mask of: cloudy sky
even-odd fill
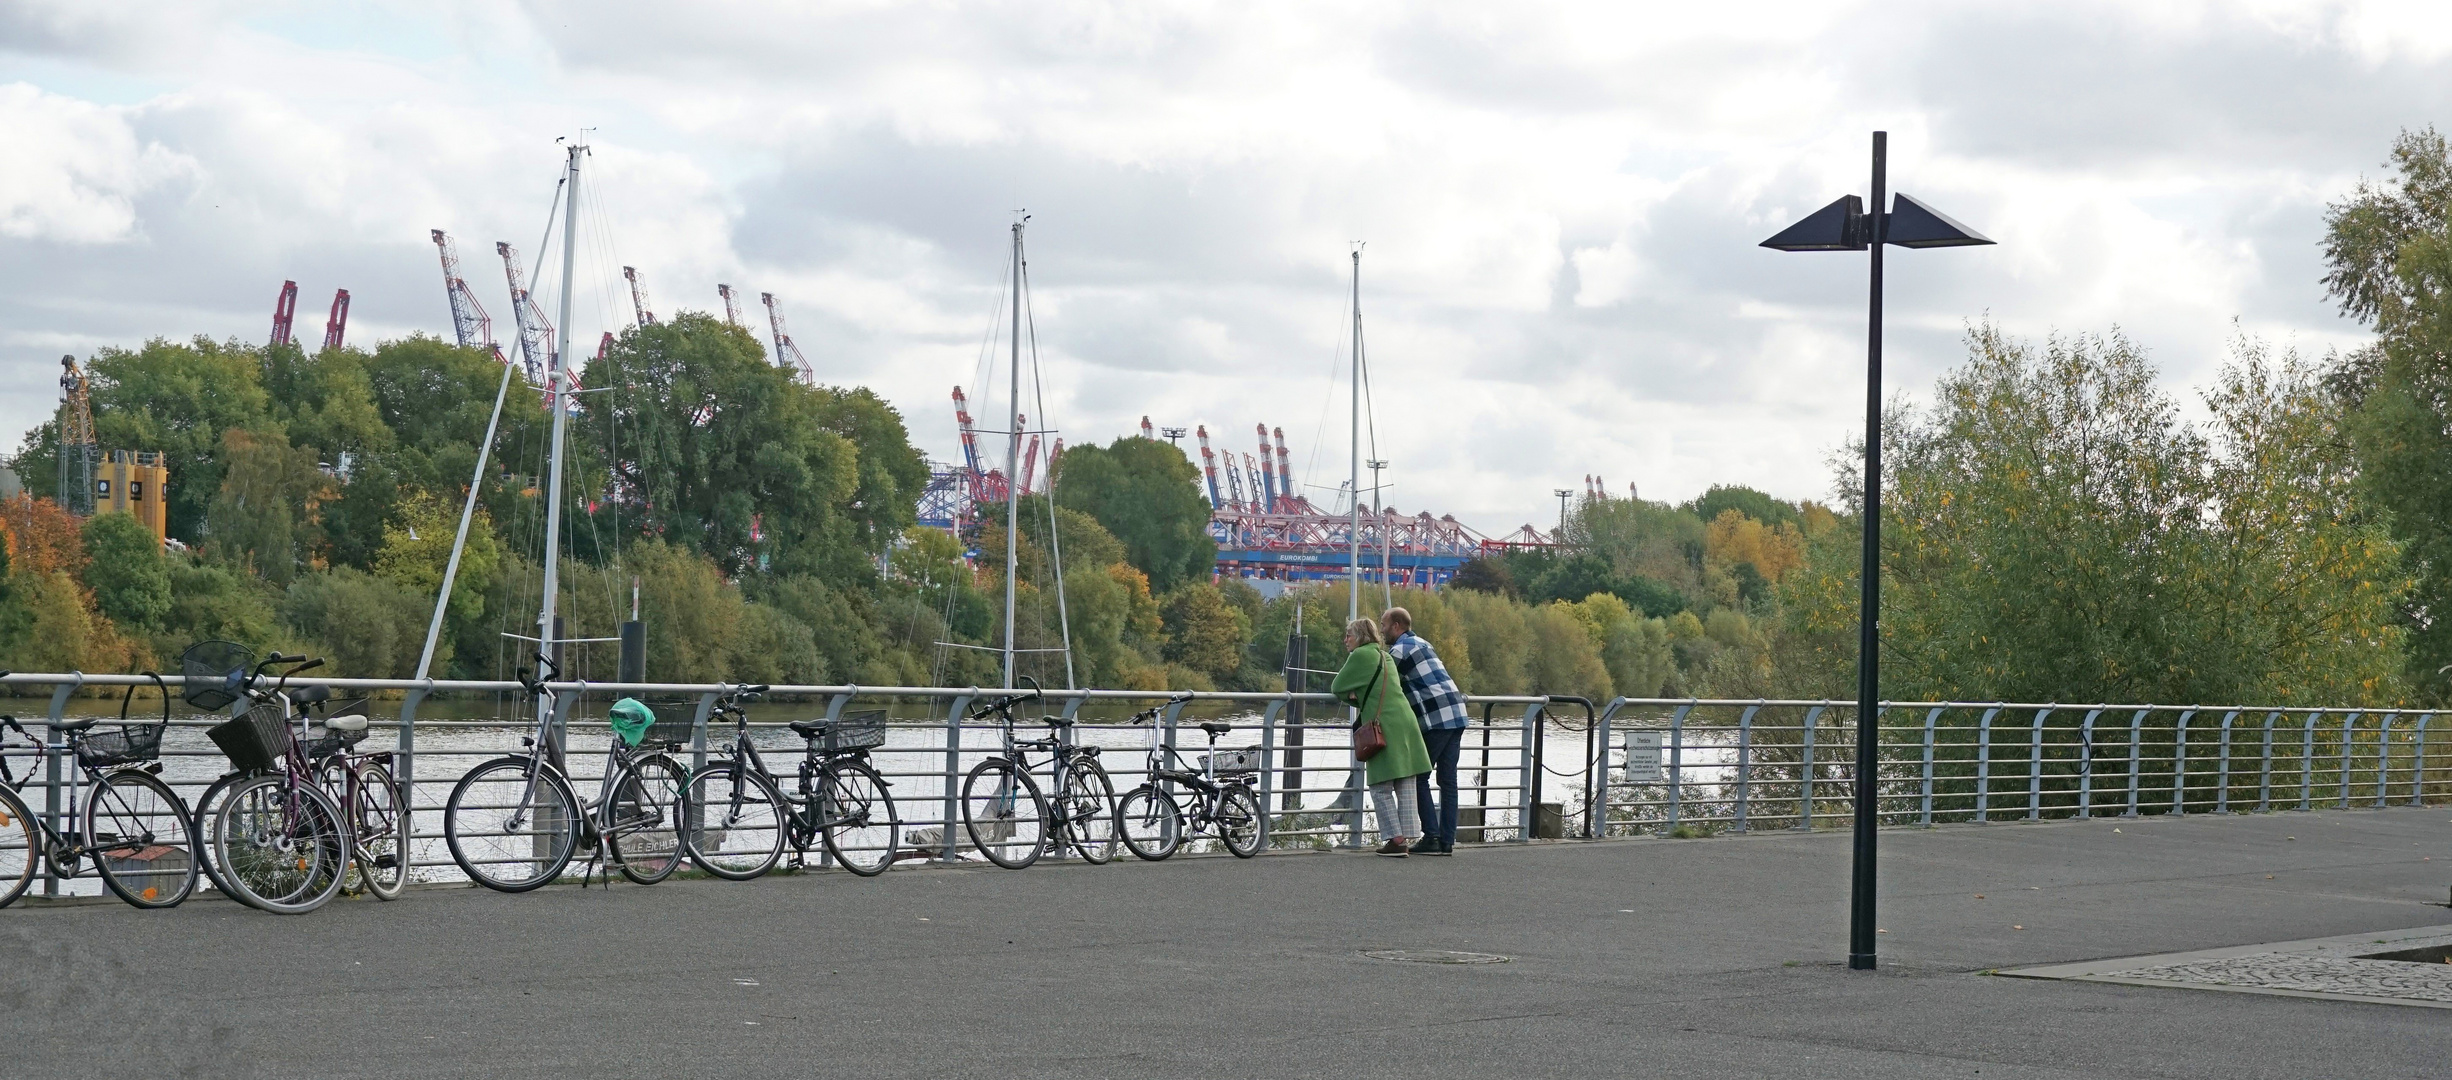
[[[1826,456],[1861,419],[1862,256],[1774,254],[1754,245],[1798,215],[1867,184],[1868,131],[1891,131],[1893,184],[1987,232],[2000,247],[1899,253],[1891,259],[1890,386],[1912,396],[1957,359],[1966,322],[1988,316],[2022,335],[2125,328],[2183,394],[2206,379],[2238,329],[2317,353],[2360,337],[2321,297],[2318,250],[2323,206],[2378,169],[2397,130],[2445,122],[2452,92],[2452,5],[2265,2],[1705,5],[1418,3],[584,3],[7,0],[0,21],[0,423],[9,441],[53,408],[58,356],[162,336],[262,339],[282,279],[300,282],[299,336],[316,338],[334,288],[352,290],[351,342],[450,331],[431,228],[455,235],[481,302],[509,326],[496,239],[535,254],[562,156],[556,137],[592,130],[575,330],[583,343],[628,317],[618,266],[638,266],[658,311],[716,308],[715,283],[776,295],[821,379],[874,386],[900,406],[932,456],[955,455],[948,390],[978,381],[1014,209],[1027,207],[1035,309],[1051,416],[1070,442],[1105,441],[1138,425],[1208,425],[1224,449],[1249,450],[1256,421],[1284,427],[1304,484],[1333,487],[1345,473],[1342,358],[1349,243],[1364,240],[1363,303],[1391,503],[1449,513],[1491,533],[1555,518],[1552,491],[1593,472],[1651,498],[1687,499],[1714,482],[1751,484],[1790,498],[1827,496]]]

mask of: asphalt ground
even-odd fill
[[[1450,860],[1327,853],[996,869],[903,869],[870,881],[838,873],[505,894],[463,888],[415,890],[397,903],[348,899],[306,917],[272,917],[212,898],[153,914],[106,902],[0,910],[0,1075],[278,1077],[1619,1077],[2415,1077],[2452,1075],[2452,1015],[2399,1006],[1998,977],[1990,969],[2452,923],[2452,808],[1972,826],[1883,832],[1882,966],[1870,974],[1844,968],[1849,837],[1839,832],[1469,847]],[[1372,949],[1457,950],[1507,955],[1509,963],[1462,966],[1369,960]]]

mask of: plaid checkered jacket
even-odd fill
[[[1396,664],[1405,694],[1425,729],[1458,729],[1468,726],[1470,719],[1465,698],[1430,644],[1412,633],[1405,633],[1389,649]]]

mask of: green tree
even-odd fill
[[[1719,485],[1714,484],[1685,508],[1698,520],[1708,523],[1718,519],[1722,513],[1732,510],[1767,526],[1798,523],[1800,511],[1796,505],[1748,487]]]
[[[305,541],[315,505],[328,490],[330,480],[316,469],[312,451],[291,447],[278,432],[260,433],[235,428],[222,433],[223,458],[222,485],[212,502],[206,519],[207,551],[232,565],[245,568],[278,585],[287,585],[306,558]]]
[[[300,574],[287,589],[280,607],[283,620],[322,652],[335,676],[365,678],[412,678],[431,611],[429,599],[378,576],[349,567]]]
[[[279,426],[261,382],[262,353],[233,341],[220,344],[200,336],[183,345],[156,338],[135,351],[108,348],[97,351],[85,366],[90,379],[97,440],[103,448],[163,453],[168,476],[165,492],[169,535],[192,545],[203,540],[208,506],[223,487],[222,437],[230,429],[277,430]],[[48,423],[28,433],[16,463],[29,491],[50,492],[56,485],[56,423]]]
[[[1128,560],[1149,576],[1152,588],[1162,593],[1209,576],[1215,560],[1215,543],[1206,532],[1211,510],[1198,492],[1199,473],[1180,449],[1168,443],[1135,436],[1120,438],[1104,449],[1091,444],[1067,449],[1057,463],[1052,485],[1058,505],[1090,515],[1125,545]]]
[[[171,575],[160,545],[150,530],[128,512],[98,514],[84,523],[81,534],[88,561],[83,575],[101,613],[124,627],[156,631],[172,607]]]
[[[1217,679],[1225,679],[1240,670],[1251,627],[1245,614],[1229,603],[1223,591],[1208,582],[1192,582],[1167,595],[1162,604],[1162,617],[1167,638],[1163,651],[1164,659]]]

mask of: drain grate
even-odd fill
[[[1373,959],[1398,962],[1441,964],[1492,964],[1509,962],[1511,958],[1503,955],[1449,950],[1419,950],[1389,949],[1363,951],[1360,955]]]

